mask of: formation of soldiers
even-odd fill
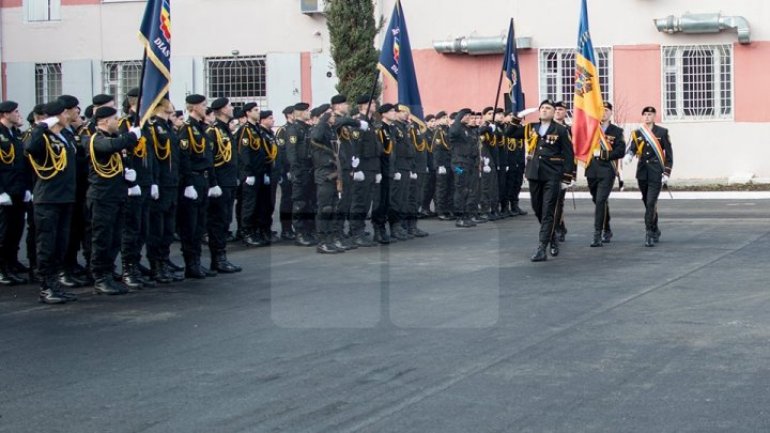
[[[525,124],[515,114],[488,107],[478,113],[466,108],[450,114],[442,111],[418,120],[405,106],[375,103],[367,95],[356,98],[354,110],[344,95],[335,95],[329,103],[313,108],[303,101],[282,110],[286,123],[277,129],[274,113],[249,102],[236,110],[227,98],[216,98],[208,107],[205,95],[186,96],[186,121],[168,99],[161,100],[143,127],[137,126],[138,88],[127,93],[120,117],[113,95],[97,95],[81,117],[78,98],[68,95],[35,107],[27,119],[30,126],[24,133],[17,103],[10,101],[0,102],[0,285],[40,282],[40,302],[57,305],[78,299],[69,289],[91,285],[98,294],[117,295],[142,288],[242,271],[227,258],[227,243],[239,239],[248,247],[264,247],[283,240],[330,255],[429,235],[417,226],[420,218],[437,217],[464,229],[492,220],[528,214],[518,205],[523,179],[529,180],[532,205],[541,226],[534,262],[558,255],[558,244],[566,234],[563,212],[565,190],[573,186],[576,174],[565,104],[546,100],[540,106],[540,122]],[[667,131],[654,123],[655,108],[644,108],[644,125],[631,135],[632,144],[627,152],[622,129],[610,123],[613,107],[607,103],[602,125],[607,139],[585,171],[596,207],[593,248],[611,240],[608,198],[618,172],[618,160],[639,157],[637,176],[645,204],[646,246],[653,246],[659,239],[656,205],[658,195],[667,182],[673,158]],[[26,218],[28,267],[20,263],[17,256]],[[178,236],[185,266],[170,261],[170,245]],[[210,267],[201,265],[202,243],[209,244]],[[275,205],[279,206],[281,233],[272,231]],[[121,273],[114,272],[118,253],[122,262]],[[141,265],[143,249],[150,267]],[[86,266],[79,265],[78,253],[84,257]],[[365,228],[371,219],[372,236]],[[238,230],[229,231],[234,219]]]

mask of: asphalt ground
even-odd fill
[[[639,200],[612,200],[613,243],[591,249],[592,215],[591,201],[578,199],[576,211],[567,200],[568,237],[559,256],[541,264],[528,261],[537,241],[537,223],[531,214],[462,230],[436,219],[419,222],[431,234],[428,238],[330,256],[315,254],[314,249],[283,245],[249,250],[234,245],[230,260],[246,267],[243,273],[160,287],[117,297],[99,297],[82,288],[80,301],[62,306],[38,305],[35,286],[0,288],[0,432],[745,432],[770,432],[770,294],[767,269],[770,252],[770,200],[665,200],[660,203],[661,242],[654,248],[643,248],[643,206]]]

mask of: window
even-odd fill
[[[117,102],[122,100],[131,88],[139,87],[141,76],[141,61],[129,61],[107,62],[103,62],[103,93],[115,96]]]
[[[262,107],[267,106],[266,77],[266,61],[265,56],[252,56],[250,57],[212,57],[206,59],[206,82],[207,96],[213,99],[221,97],[227,97],[235,107],[248,102],[256,102]]]
[[[664,120],[731,120],[733,115],[733,65],[731,45],[705,45],[701,46],[675,46],[662,47],[663,59],[663,93]]]
[[[54,100],[60,96],[62,92],[62,74],[61,63],[48,63],[44,64],[35,64],[35,71],[36,104],[46,103]]]
[[[61,0],[24,0],[24,9],[26,20],[30,22],[60,20]]]
[[[576,49],[540,49],[539,57],[540,100],[549,98],[555,101],[563,101],[568,104],[570,117],[572,113],[575,87],[575,63]],[[598,64],[599,79],[602,92],[602,100],[607,101],[612,101],[611,75],[611,48],[594,48]]]

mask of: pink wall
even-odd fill
[[[765,78],[770,68],[770,42],[753,42],[749,45],[734,44],[734,80],[735,122],[765,122],[770,121],[770,106],[768,102],[770,98],[770,88],[767,84]]]
[[[312,105],[312,86],[311,69],[312,65],[310,52],[302,52],[300,57],[301,63],[300,62],[301,72],[301,101]]]
[[[62,6],[80,5],[97,4],[101,4],[102,0],[62,0],[61,2]],[[13,7],[19,7],[23,5],[23,0],[0,0],[0,7],[8,8]]]
[[[655,106],[660,116],[661,111],[661,51],[659,45],[638,45],[634,46],[613,46],[613,83],[615,122],[620,124],[630,122],[638,122],[641,118],[641,110],[646,106]]]

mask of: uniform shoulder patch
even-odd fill
[[[187,150],[189,147],[189,143],[188,139],[181,139],[180,142],[180,148],[183,150]]]
[[[289,138],[290,143],[295,144],[297,143],[297,136],[293,135],[292,134]]]

